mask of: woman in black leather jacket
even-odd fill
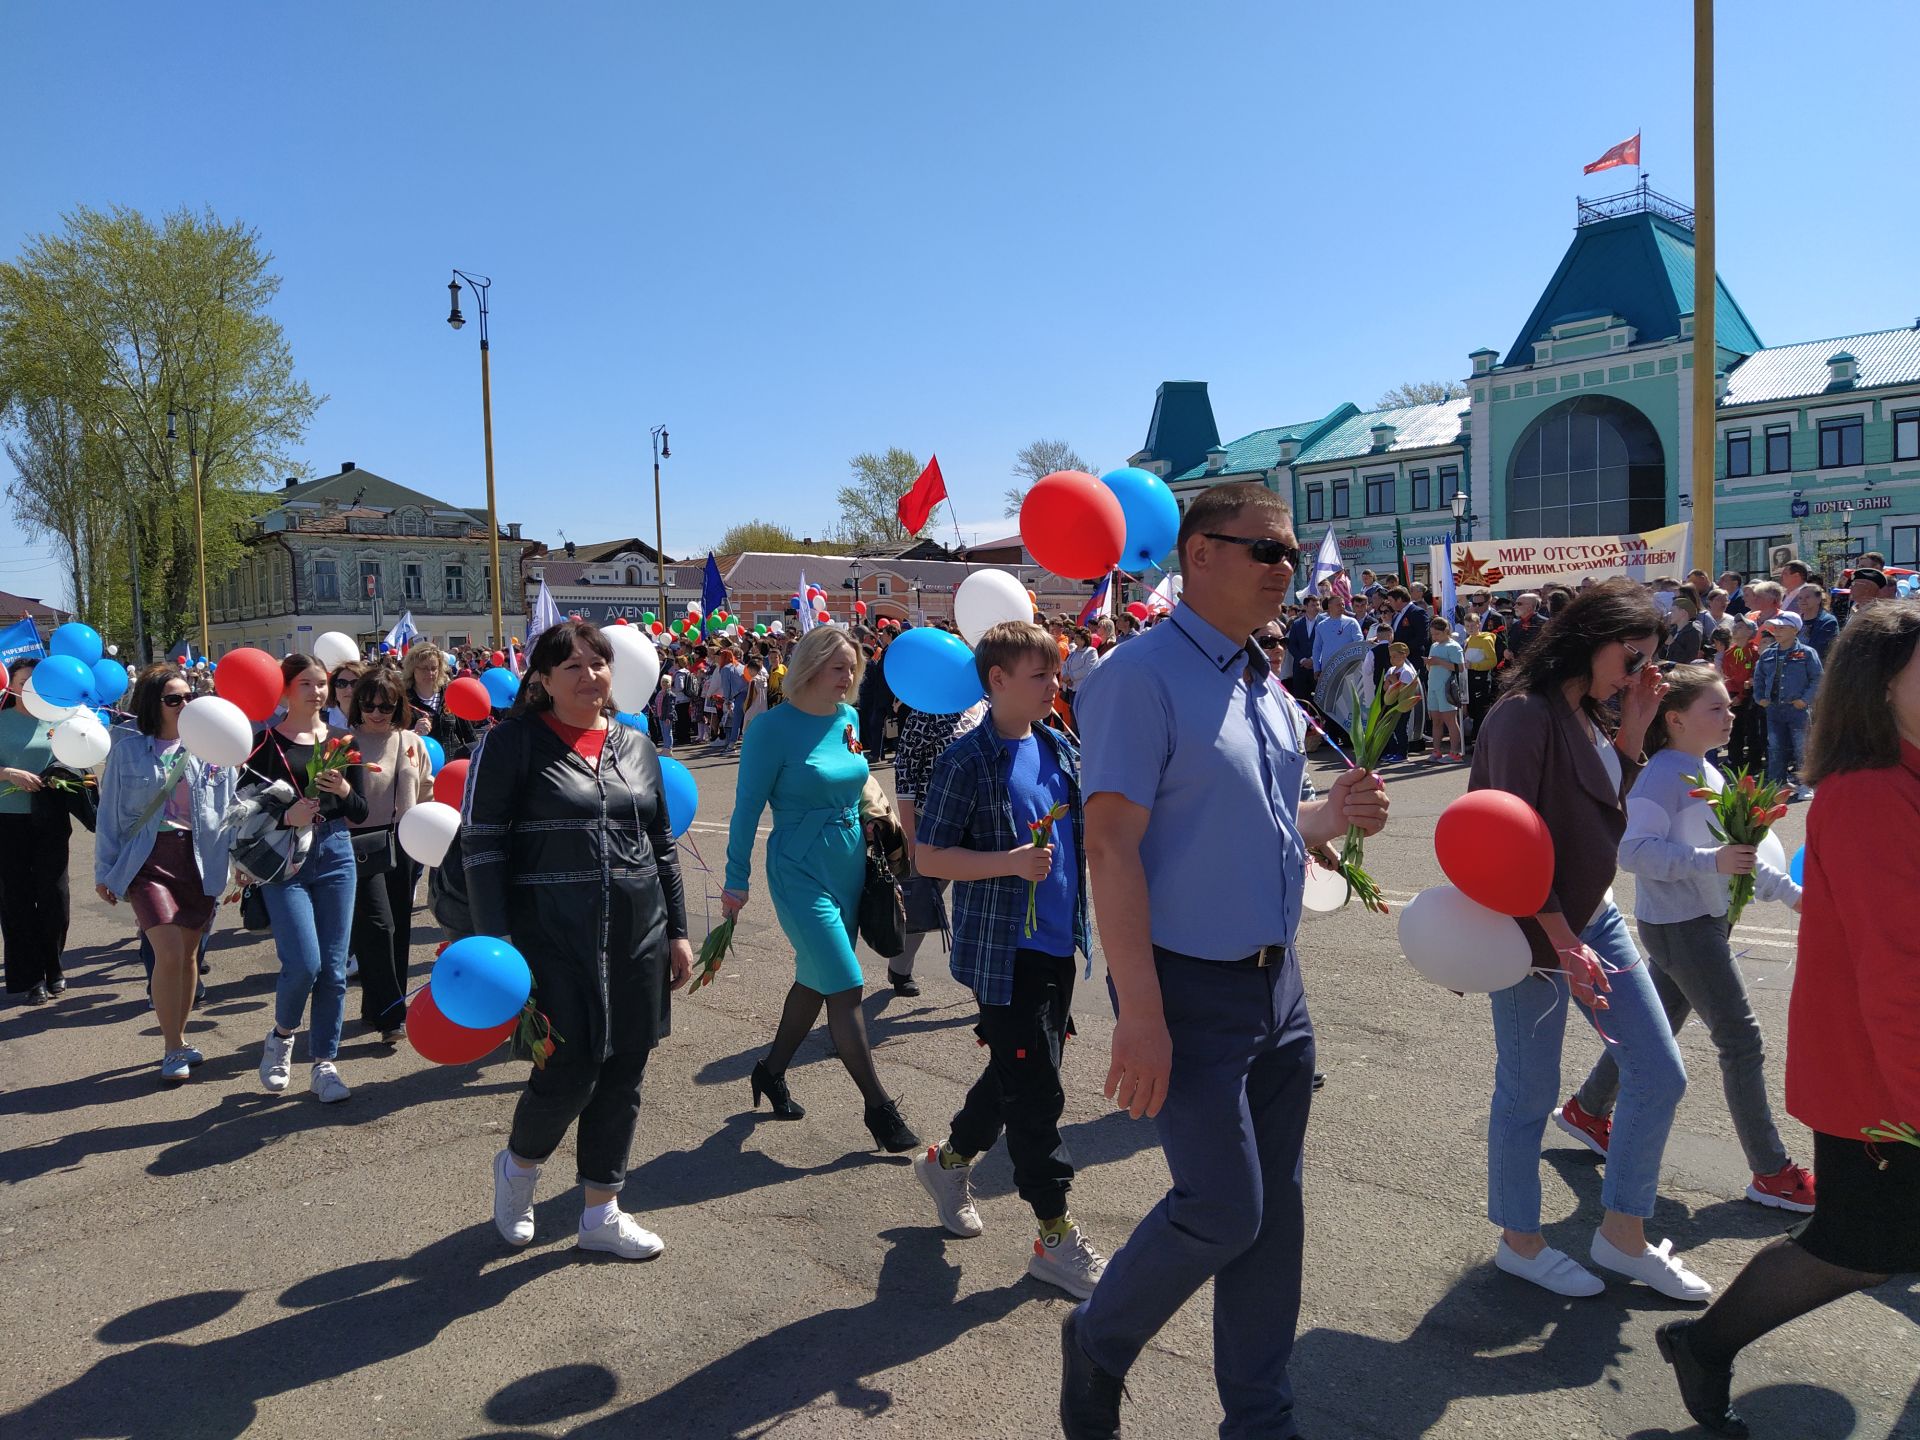
[[[523,1246],[534,1236],[533,1195],[540,1168],[577,1118],[577,1168],[586,1199],[578,1237],[580,1247],[643,1260],[659,1253],[663,1242],[617,1208],[638,1115],[641,1080],[650,1050],[669,1030],[669,992],[685,983],[692,967],[683,892],[655,747],[643,734],[611,720],[611,646],[592,623],[570,621],[543,631],[529,658],[529,682],[512,714],[481,738],[468,776],[461,840],[473,930],[512,940],[534,970],[534,1002],[550,1021],[556,1043],[517,1104],[509,1142],[494,1162],[494,1220],[507,1242]]]

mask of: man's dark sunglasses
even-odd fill
[[[1278,540],[1267,537],[1256,538],[1230,535],[1212,532],[1203,532],[1205,538],[1246,547],[1251,557],[1256,563],[1269,566],[1285,563],[1297,569],[1301,552],[1297,546],[1289,546]]]
[[[394,713],[397,707],[393,702],[367,702],[360,707],[364,713],[389,714]]]
[[[176,694],[170,693],[161,695],[161,703],[168,708],[179,708],[194,698],[191,694]]]
[[[1264,649],[1278,649],[1285,643],[1282,636],[1264,633],[1256,637],[1258,645]]]

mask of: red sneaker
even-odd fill
[[[1745,1193],[1748,1199],[1761,1205],[1799,1213],[1811,1213],[1815,1207],[1815,1178],[1813,1173],[1790,1161],[1783,1169],[1772,1175],[1755,1175]]]
[[[1561,1108],[1554,1112],[1554,1121],[1564,1132],[1576,1139],[1602,1158],[1606,1158],[1610,1141],[1611,1120],[1609,1116],[1594,1116],[1584,1111],[1575,1098],[1570,1097]]]

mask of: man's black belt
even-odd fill
[[[1284,944],[1274,944],[1262,947],[1248,956],[1226,960],[1214,960],[1188,955],[1159,946],[1153,946],[1156,956],[1198,964],[1232,968],[1260,969],[1277,967],[1284,963],[1290,947]]]

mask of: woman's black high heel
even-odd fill
[[[880,1105],[866,1107],[865,1122],[878,1146],[890,1153],[897,1154],[919,1149],[923,1142],[907,1124],[900,1112],[897,1101],[890,1099]]]
[[[774,1075],[762,1060],[755,1063],[750,1079],[754,1105],[756,1111],[763,1095],[770,1101],[773,1118],[780,1120],[799,1120],[805,1116],[804,1108],[792,1100],[784,1074]]]

